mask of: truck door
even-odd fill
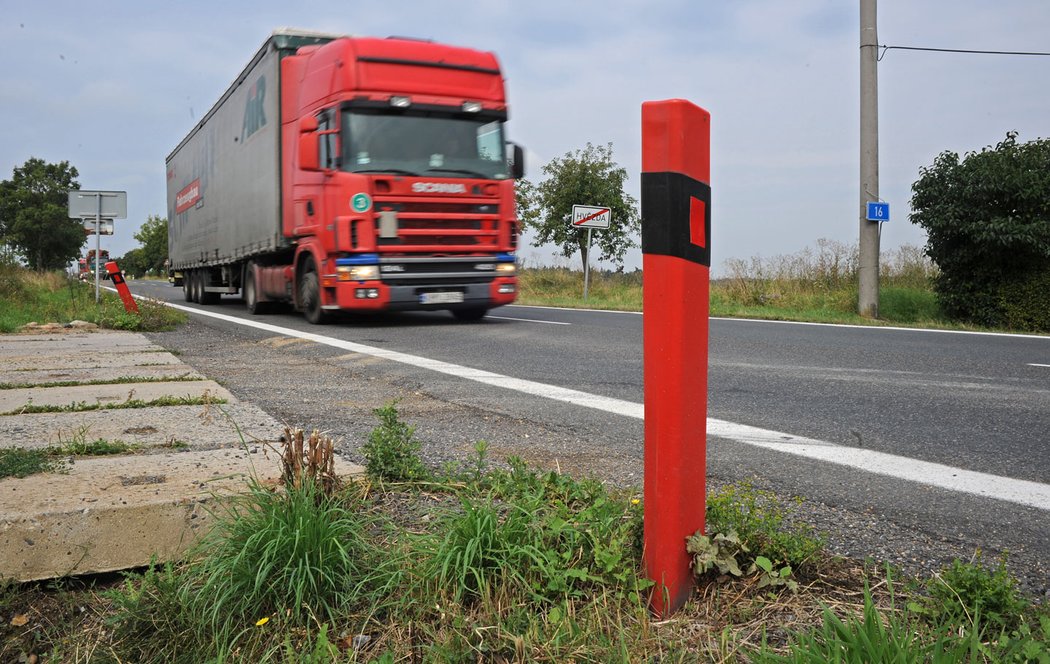
[[[324,226],[331,223],[330,205],[335,203],[327,201],[330,187],[326,187],[339,166],[339,149],[338,116],[334,109],[325,109],[317,114],[318,154],[318,171],[298,173],[294,189],[295,207],[295,222],[294,227],[296,235],[311,235],[322,239],[328,251],[332,251],[334,247],[328,246],[331,233],[324,233]]]

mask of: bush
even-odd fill
[[[1050,139],[1018,144],[1016,132],[1011,132],[997,146],[966,154],[962,160],[954,151],[940,154],[931,166],[921,169],[920,177],[913,185],[911,221],[925,229],[928,235],[926,250],[940,270],[934,284],[945,314],[955,319],[990,326],[1005,326],[1010,319],[1031,323],[1045,316],[1046,298],[1024,296],[1014,300],[1010,293],[1015,287],[1025,291],[1024,284],[1050,271]],[[1036,306],[1036,311],[1027,311],[1029,305]]]
[[[999,300],[1005,326],[1011,329],[1038,332],[1050,332],[1050,268],[1040,273],[1033,273],[1027,278],[1008,283],[1001,288]]]
[[[418,454],[422,444],[414,438],[415,428],[400,420],[394,402],[372,412],[380,419],[380,424],[370,432],[368,442],[362,446],[362,452],[366,458],[366,472],[371,478],[389,481],[414,481],[429,478],[429,473]]]

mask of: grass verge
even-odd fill
[[[710,316],[860,325],[889,325],[944,329],[976,330],[980,328],[951,321],[941,311],[932,285],[936,270],[918,247],[904,246],[884,254],[880,270],[879,320],[863,318],[856,313],[858,285],[857,247],[827,240],[818,240],[816,247],[790,255],[727,261],[723,276],[710,282]],[[519,273],[519,304],[605,310],[642,311],[643,275],[640,270],[630,273],[592,272],[588,299],[583,301],[583,274],[566,268],[540,267],[522,269]]]
[[[974,563],[960,563],[931,580],[896,591],[885,572],[827,556],[807,528],[785,525],[789,505],[743,484],[710,495],[707,537],[736,538],[740,575],[697,569],[697,593],[671,620],[654,621],[647,608],[649,585],[641,571],[642,506],[634,492],[609,489],[600,482],[529,468],[517,459],[492,468],[485,443],[478,443],[473,462],[437,471],[404,461],[411,428],[385,408],[369,454],[384,472],[344,486],[326,481],[331,439],[286,435],[294,449],[282,452],[283,487],[252,486],[243,498],[214,511],[218,526],[185,559],[127,575],[124,580],[66,597],[32,588],[0,595],[0,613],[18,618],[1,626],[3,655],[13,661],[34,654],[53,661],[150,662],[250,661],[255,662],[825,662],[953,662],[1044,661],[1050,654],[1050,613],[1016,594],[1009,577]],[[765,582],[781,563],[796,567],[795,585]],[[949,587],[961,610],[945,607],[939,586]],[[744,572],[747,560],[772,562]]]
[[[87,284],[60,272],[46,273],[36,272],[5,262],[0,262],[0,333],[12,333],[31,322],[64,324],[77,320],[94,323],[103,328],[139,331],[154,331],[169,330],[186,321],[186,314],[148,300],[137,300],[139,313],[126,312],[119,296],[107,291],[101,292],[101,301],[96,303],[93,284]]]

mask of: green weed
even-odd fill
[[[974,561],[965,563],[957,559],[929,580],[926,585],[931,599],[925,607],[925,614],[931,623],[956,626],[972,627],[977,616],[981,615],[981,635],[1012,631],[1018,629],[1031,606],[1016,588],[1014,580],[1006,568],[1005,559],[1001,559],[995,570],[984,567],[979,554]]]
[[[389,556],[380,557],[367,541],[368,521],[358,512],[329,497],[310,481],[277,492],[252,482],[246,495],[228,502],[216,513],[217,524],[200,543],[197,562],[191,569],[192,579],[181,588],[181,601],[194,616],[201,639],[211,635],[221,644],[233,645],[261,618],[270,617],[292,627],[309,625],[314,616],[323,621],[335,619],[357,604],[366,603],[395,583],[399,573],[392,571]]]
[[[429,473],[418,454],[422,444],[414,437],[415,427],[407,425],[399,417],[395,402],[373,411],[381,423],[371,431],[367,442],[362,447],[362,452],[366,458],[366,472],[372,478],[394,482],[423,480],[429,478]]]
[[[90,403],[82,401],[63,406],[55,405],[37,405],[30,403],[11,411],[0,414],[0,416],[47,413],[84,412],[102,410],[137,409],[152,407],[181,406],[192,406],[201,405],[206,406],[227,404],[227,399],[221,398],[206,396],[197,397],[182,397],[164,396],[151,400],[129,399],[123,402],[105,403],[100,402]]]
[[[145,377],[125,376],[110,379],[95,379],[83,381],[70,380],[66,381],[54,381],[34,383],[27,382],[19,383],[0,383],[0,390],[63,387],[88,386],[145,383],[174,382],[199,382],[207,379],[201,377],[189,376],[184,374],[175,376]]]
[[[797,572],[806,570],[808,565],[824,545],[806,524],[789,524],[787,520],[788,511],[773,493],[756,489],[748,482],[728,485],[717,491],[710,492],[707,498],[706,531],[709,535],[719,533],[736,533],[747,548],[746,554],[737,559],[742,568],[749,566],[760,556],[769,560],[772,566],[779,568],[787,565]]]
[[[896,612],[892,606],[886,615],[876,608],[869,590],[865,588],[862,616],[849,615],[842,619],[829,608],[824,608],[822,624],[818,627],[795,635],[788,655],[773,654],[767,647],[752,655],[752,661],[758,664],[825,664],[830,663],[869,664],[875,662],[921,663],[978,662],[980,643],[972,633],[961,638],[946,631],[925,632],[914,616],[906,611]]]
[[[68,466],[65,460],[54,458],[47,449],[27,449],[19,447],[0,449],[0,479],[11,477],[24,478],[34,474],[48,472],[62,472],[67,470]]]

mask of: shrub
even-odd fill
[[[997,146],[966,154],[960,161],[959,155],[949,151],[941,153],[930,167],[921,168],[920,178],[912,185],[911,220],[927,231],[926,251],[941,270],[935,281],[936,291],[946,314],[955,319],[991,326],[1004,325],[1007,320],[1002,293],[1050,270],[1050,140],[1039,140],[1018,144],[1016,132],[1010,132]],[[1040,301],[1038,295],[1033,299],[1024,298],[1013,305],[1013,317],[1027,321],[1041,315],[1016,310],[1030,302],[1045,312],[1046,296]]]
[[[361,447],[366,459],[366,472],[371,478],[390,481],[414,481],[429,478],[429,473],[418,454],[422,444],[414,437],[416,428],[407,424],[400,419],[394,402],[373,411],[381,423],[371,431],[367,443]]]

